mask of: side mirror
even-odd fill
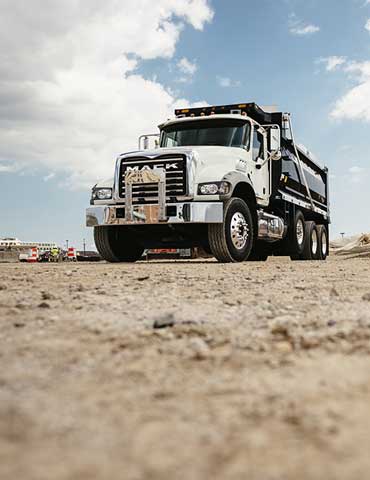
[[[274,160],[280,160],[281,158],[281,141],[280,128],[271,128],[270,127],[268,136],[269,146],[269,150],[271,153],[271,158]]]
[[[154,144],[157,149],[159,145],[159,134],[148,134],[146,135],[142,135],[139,137],[138,146],[139,150],[143,149],[146,150],[150,148],[150,143]],[[151,138],[155,139],[154,142],[150,142]]]

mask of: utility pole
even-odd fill
[[[345,233],[346,232],[341,232],[340,234],[342,237],[342,241],[344,239]]]
[[[67,238],[66,243],[66,249],[68,252],[69,245],[69,241]]]
[[[84,237],[83,242],[83,248],[84,256],[86,256],[86,241]]]

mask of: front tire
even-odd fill
[[[94,239],[97,250],[103,259],[111,263],[126,262],[134,262],[141,258],[144,251],[144,249],[136,239],[129,227],[113,226],[101,226],[97,227],[94,227]]]
[[[210,248],[213,254],[218,261],[223,263],[240,262],[247,260],[252,250],[254,234],[254,228],[252,214],[247,204],[242,199],[236,198],[232,198],[224,205],[224,219],[222,224],[210,224],[208,228],[208,236]]]

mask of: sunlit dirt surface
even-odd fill
[[[370,469],[370,259],[331,259],[327,262],[292,262],[285,259],[271,259],[267,262],[223,265],[210,261],[157,262],[129,264],[1,264],[0,271],[0,478],[6,480],[112,479],[155,480],[241,479],[245,480],[368,479]]]

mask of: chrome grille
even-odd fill
[[[184,155],[163,155],[155,158],[139,157],[130,157],[121,161],[119,183],[119,194],[120,198],[125,198],[125,176],[128,169],[141,169],[145,167],[153,168],[157,167],[166,169],[166,196],[168,200],[186,195],[186,159]],[[147,183],[145,184],[134,184],[132,189],[133,203],[145,203],[149,201],[156,201],[158,198],[158,183]]]

